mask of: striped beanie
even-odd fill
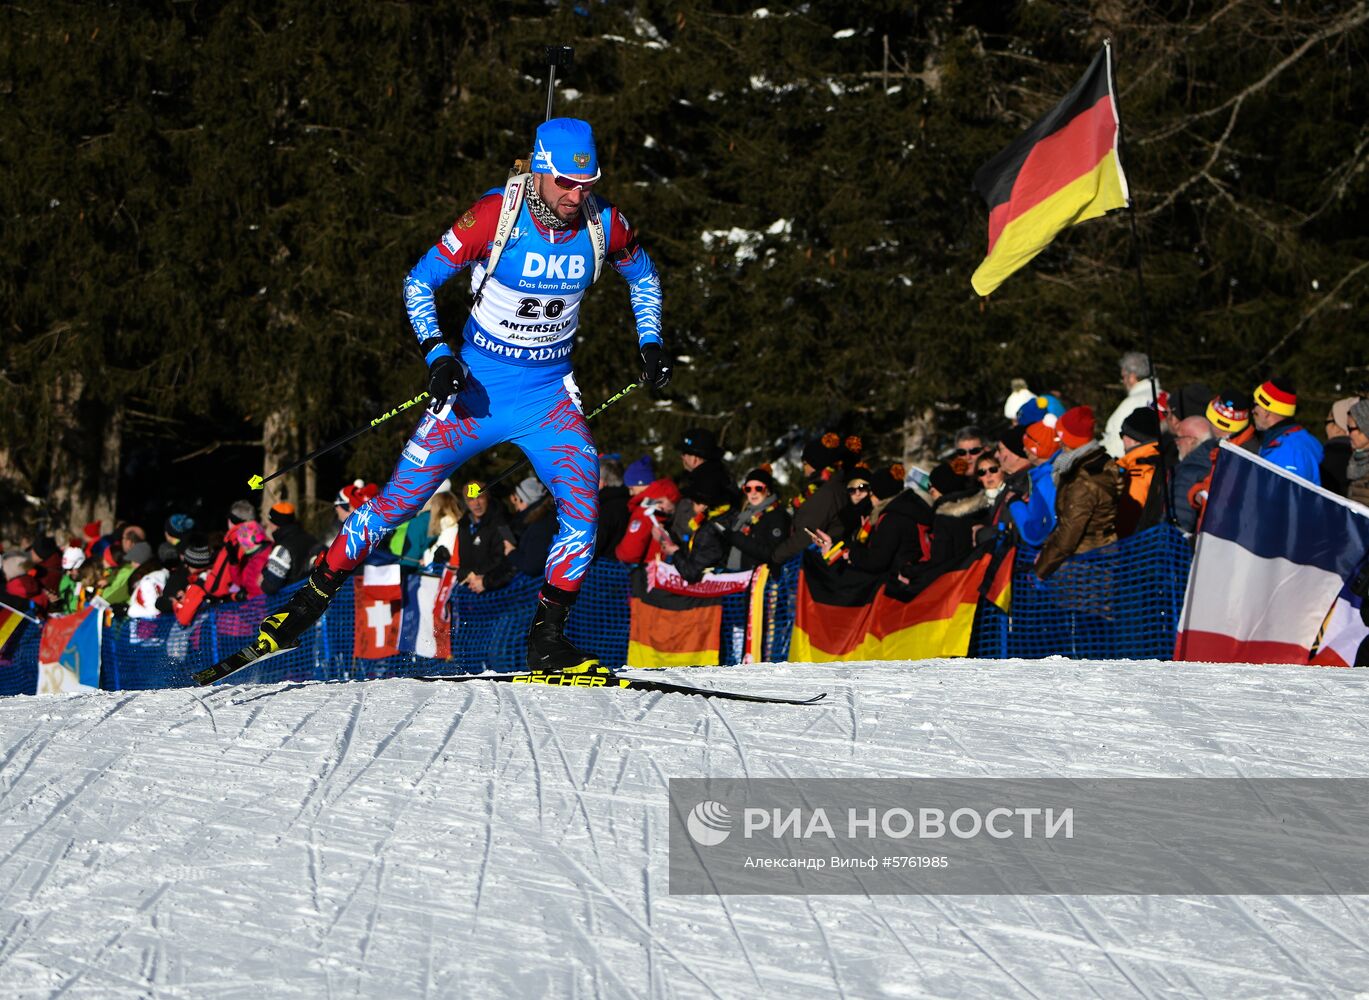
[[[1271,378],[1256,388],[1253,393],[1254,401],[1265,409],[1284,417],[1291,417],[1296,414],[1297,404],[1297,396],[1290,381],[1280,378]]]
[[[1249,425],[1252,397],[1247,393],[1232,389],[1225,389],[1209,402],[1206,412],[1207,418],[1212,425],[1222,431],[1235,434],[1242,431]]]

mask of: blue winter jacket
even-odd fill
[[[1055,526],[1055,508],[1056,486],[1052,476],[1053,461],[1029,469],[1030,497],[1025,501],[1012,501],[1008,506],[1021,540],[1029,546],[1039,549]]]
[[[1320,470],[1324,450],[1321,443],[1302,426],[1286,419],[1262,434],[1259,455],[1273,463],[1316,485],[1321,485]]]

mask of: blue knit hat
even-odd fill
[[[1038,395],[1022,405],[1017,414],[1017,422],[1019,426],[1025,427],[1049,417],[1046,424],[1053,425],[1056,420],[1065,413],[1066,409],[1061,401],[1053,395]]]
[[[655,481],[656,477],[652,459],[648,456],[644,456],[628,466],[624,473],[624,482],[627,487],[645,486]]]
[[[600,176],[600,170],[594,138],[590,125],[582,120],[570,118],[553,118],[537,127],[532,160],[532,172],[557,175],[590,176],[595,180]]]

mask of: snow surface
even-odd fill
[[[762,706],[626,691],[549,690],[487,683],[435,684],[398,680],[0,699],[0,995],[91,997],[761,997],[1365,997],[1369,976],[1369,904],[1364,897],[669,896],[667,888],[666,781],[671,776],[1363,776],[1369,759],[1368,671],[1170,664],[1097,664],[1058,661],[736,667],[688,673],[684,680],[765,693],[832,692],[821,707]]]

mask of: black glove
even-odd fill
[[[641,381],[657,389],[663,389],[668,385],[672,372],[672,365],[659,344],[650,343],[641,349],[640,355],[642,364]]]
[[[467,370],[460,360],[452,356],[443,355],[434,360],[429,368],[429,377],[428,392],[431,397],[429,407],[434,413],[440,410],[446,403],[449,398],[460,393],[465,388],[467,381]]]

